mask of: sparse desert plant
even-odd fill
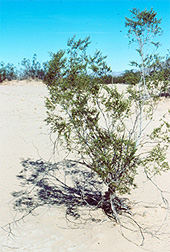
[[[3,82],[5,80],[9,80],[9,81],[13,80],[17,78],[17,74],[16,67],[12,64],[9,63],[5,65],[2,61],[0,64],[0,82]]]
[[[24,58],[21,63],[21,69],[20,69],[18,74],[19,79],[41,79],[43,80],[45,76],[45,64],[44,62],[42,67],[39,61],[37,61],[37,56],[38,55],[34,54],[32,59],[32,63],[29,59]]]
[[[136,42],[138,46],[137,51],[140,56],[140,62],[132,62],[132,64],[139,68],[140,74],[140,80],[139,85],[129,85],[126,96],[118,92],[115,86],[100,85],[95,79],[103,77],[109,69],[101,52],[96,52],[93,57],[87,54],[87,49],[90,43],[89,38],[76,41],[74,37],[68,41],[68,49],[51,55],[52,58],[47,67],[47,77],[46,81],[50,95],[46,103],[48,117],[46,118],[47,123],[51,125],[52,132],[57,134],[57,138],[61,145],[63,145],[68,152],[74,152],[82,163],[92,170],[96,172],[102,181],[107,185],[108,189],[107,195],[110,201],[110,208],[114,217],[118,220],[118,214],[119,210],[124,209],[129,210],[120,200],[118,207],[116,199],[117,195],[130,193],[131,188],[136,186],[134,180],[138,167],[143,165],[145,172],[155,174],[169,169],[169,165],[166,159],[166,152],[169,140],[168,134],[170,125],[164,122],[148,136],[145,132],[147,126],[152,120],[155,107],[158,101],[158,95],[164,86],[164,82],[160,84],[155,78],[148,79],[146,72],[148,66],[156,60],[158,60],[158,56],[149,53],[144,50],[151,45],[158,47],[159,43],[154,42],[153,38],[161,33],[160,25],[161,21],[156,18],[156,14],[153,9],[141,11],[134,9],[131,11],[132,19],[126,18],[126,25],[129,29],[128,34],[131,42]],[[144,155],[142,149],[146,140],[152,142],[153,147],[148,153]],[[132,120],[131,126],[126,122]]]

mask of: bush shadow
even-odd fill
[[[56,163],[45,162],[41,160],[34,161],[29,159],[21,161],[23,168],[17,177],[20,181],[20,185],[23,189],[12,193],[14,200],[14,209],[25,213],[29,213],[38,207],[47,205],[50,206],[64,206],[66,210],[66,214],[74,217],[75,218],[80,218],[79,209],[80,207],[87,206],[94,209],[98,208],[102,208],[102,194],[103,182],[99,181],[98,177],[90,170],[77,162],[66,160]]]

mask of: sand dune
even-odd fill
[[[79,252],[117,252],[121,251],[128,252],[153,251],[166,252],[170,251],[170,216],[167,212],[162,201],[159,191],[141,174],[136,178],[139,187],[128,197],[135,203],[133,209],[135,219],[142,226],[146,226],[145,242],[143,246],[136,246],[134,242],[140,243],[142,239],[139,229],[132,225],[130,219],[121,217],[123,223],[130,228],[137,231],[122,229],[127,239],[121,235],[121,230],[119,226],[107,218],[100,209],[89,212],[87,208],[81,209],[83,221],[71,222],[67,221],[65,217],[65,206],[60,206],[42,207],[36,210],[34,216],[30,215],[21,221],[11,226],[13,235],[9,236],[2,228],[0,231],[0,251],[39,252],[64,252],[68,251]],[[31,82],[22,81],[18,82],[14,81],[0,85],[0,186],[0,227],[4,226],[15,219],[19,218],[20,214],[15,212],[12,208],[12,197],[11,192],[22,189],[16,176],[23,168],[21,161],[30,159],[35,161],[41,159],[45,162],[54,161],[52,155],[53,146],[49,136],[49,128],[45,123],[46,111],[44,105],[44,98],[48,93],[45,85],[40,82],[30,81]],[[170,191],[170,172],[154,179],[163,191]],[[157,111],[154,124],[156,125],[160,117],[170,106],[170,99],[162,99]],[[164,195],[170,200],[170,194],[166,192]],[[153,238],[152,233],[158,230]],[[118,87],[122,89],[123,85]],[[170,153],[168,155],[170,161]]]

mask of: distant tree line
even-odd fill
[[[156,58],[155,62],[157,63],[153,63],[150,67],[149,69],[148,67],[148,75],[153,76],[157,76],[161,82],[163,79],[167,81],[170,81],[170,56],[168,53],[165,59],[166,60],[160,61],[160,59],[157,55],[155,56]]]
[[[19,79],[17,80],[33,79],[37,79],[44,80],[46,72],[46,63],[43,63],[42,66],[38,60],[37,62],[37,56],[38,55],[34,54],[32,60],[24,58],[23,59],[21,63],[19,64],[20,68],[21,69],[17,69],[17,67],[12,64],[9,64],[9,63],[5,65],[4,62],[1,62],[0,65],[0,82],[4,82],[2,81],[7,80],[9,81]]]
[[[127,70],[121,74],[117,76],[112,75],[110,74],[104,77],[104,83],[108,84],[113,83],[115,84],[120,83],[124,83],[125,85],[125,83],[134,85],[138,83],[139,83],[140,79],[140,72],[138,71],[131,70]]]
[[[17,67],[12,64],[9,63],[5,64],[4,62],[0,62],[0,83],[7,79],[9,81],[14,80],[37,79],[45,81],[47,77],[48,79],[47,63],[42,63],[42,64],[37,60],[37,56],[38,55],[34,54],[32,60],[24,58],[23,59],[19,65],[21,69],[17,69]],[[94,79],[100,83],[110,84],[111,83],[117,84],[118,83],[130,84],[134,85],[140,82],[140,76],[141,76],[139,71],[131,70],[125,70],[123,73],[117,76],[111,75],[113,74],[108,73],[103,77],[96,77],[94,74]],[[147,70],[147,74],[149,78],[149,76],[154,76],[161,81],[163,77],[165,80],[170,81],[170,56],[167,56],[165,60],[164,60],[159,64],[154,64],[150,66]]]

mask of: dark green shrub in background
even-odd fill
[[[43,80],[45,76],[45,63],[43,63],[43,67],[37,60],[37,55],[35,54],[34,53],[33,58],[31,62],[29,59],[24,58],[21,63],[21,69],[19,70],[18,77],[20,79],[39,79]]]
[[[17,72],[16,68],[13,64],[9,64],[9,62],[6,66],[2,61],[0,64],[0,82],[3,82],[5,80],[9,80],[9,81],[13,80],[17,78]]]

